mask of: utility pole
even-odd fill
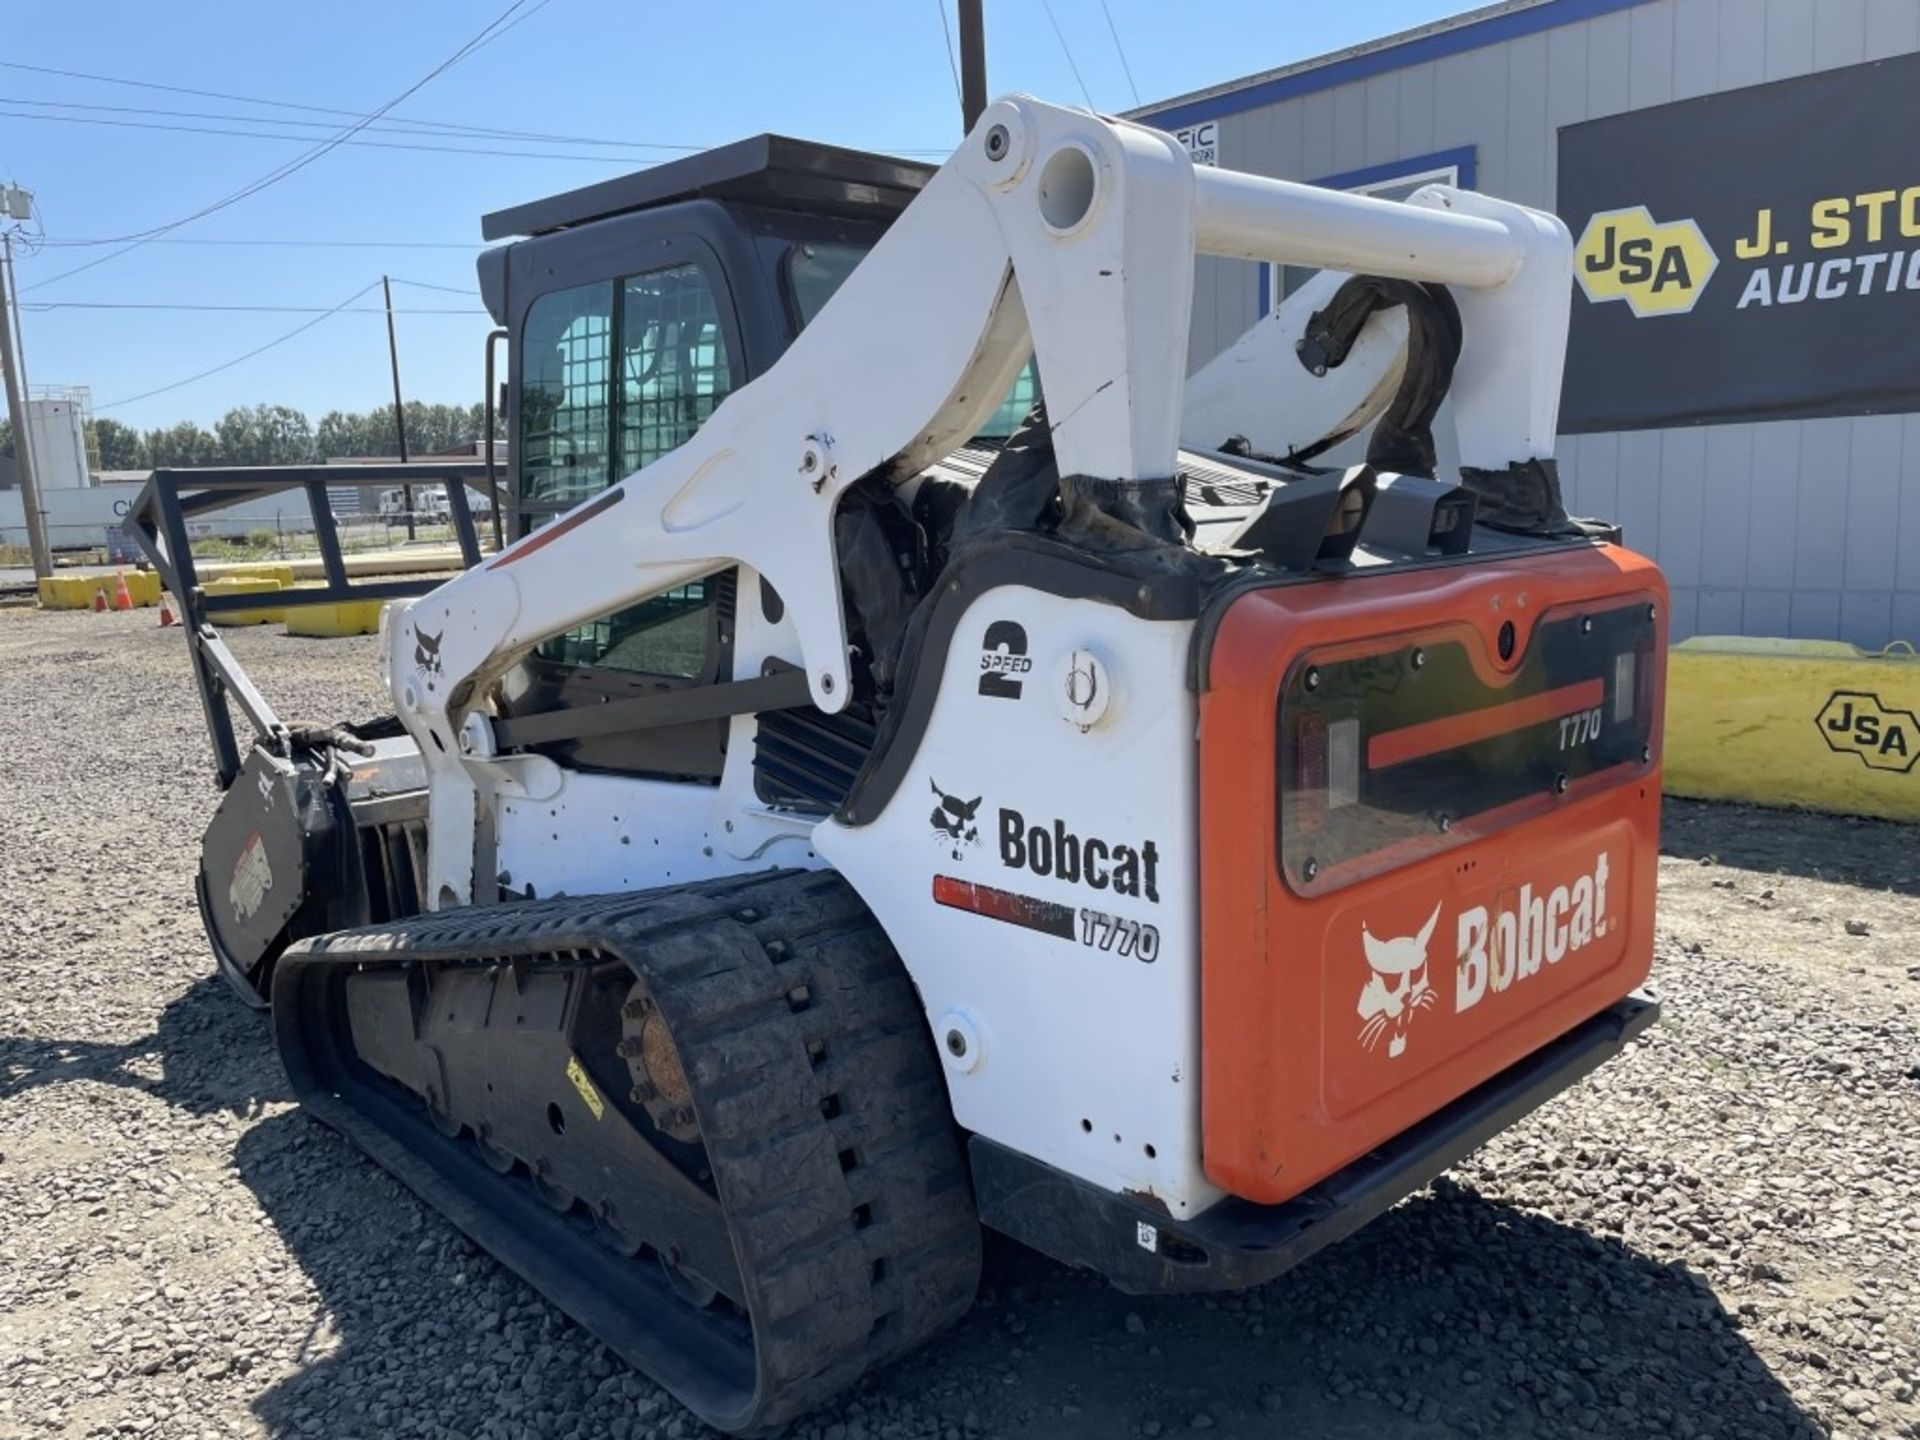
[[[397,358],[397,344],[389,278],[383,275],[382,281],[389,345],[395,416],[400,457],[403,464],[410,461],[400,377]],[[405,509],[408,540],[415,540],[416,534],[411,485],[403,485],[403,505]]]
[[[17,304],[12,259],[11,232],[0,234],[0,246],[4,246],[4,258],[0,265],[0,351],[0,369],[4,370],[6,400],[14,437],[15,464],[20,483],[23,513],[33,568],[37,581],[52,575],[52,559],[33,461],[32,438],[22,379],[22,344],[17,343]]]
[[[969,133],[988,104],[984,25],[981,0],[957,0],[962,95],[963,127]]]

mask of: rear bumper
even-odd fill
[[[1616,1055],[1659,1016],[1658,1001],[1637,993],[1607,1008],[1298,1196],[1278,1205],[1259,1205],[1231,1196],[1189,1221],[1174,1221],[1151,1202],[1106,1191],[976,1135],[969,1145],[981,1221],[1060,1262],[1102,1272],[1117,1289],[1134,1294],[1239,1289],[1267,1282],[1376,1217],[1506,1128]]]

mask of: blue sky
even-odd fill
[[[639,167],[677,152],[386,131],[360,139],[589,157],[583,160],[341,146],[262,192],[69,279],[52,278],[113,248],[49,244],[18,261],[31,382],[91,385],[96,411],[145,428],[188,417],[209,424],[232,405],[275,401],[320,413],[389,403],[384,323],[377,311],[381,273],[396,277],[396,304],[399,316],[402,378],[409,398],[469,404],[481,397],[484,318],[471,292],[480,213]],[[238,190],[421,79],[495,18],[510,0],[332,0],[294,5],[263,0],[45,4],[0,0],[0,61],[352,112],[299,111],[0,67],[0,176],[35,190],[48,242],[124,237],[176,220]],[[521,21],[403,102],[388,118],[627,142],[702,147],[769,130],[860,147],[938,153],[958,140],[958,109],[936,0],[704,0],[529,0]],[[1212,0],[1198,4],[1107,0],[1140,99],[1150,102],[1440,18],[1468,7],[1448,0]],[[1121,110],[1136,100],[1099,0],[1048,0],[1072,55],[1071,65],[1041,0],[986,0],[990,94],[1021,90],[1062,102]],[[332,307],[371,283],[372,292],[288,342],[204,380],[130,403],[114,404],[221,364],[314,318],[302,314],[31,307],[136,304]],[[228,117],[309,121],[301,143],[138,127],[238,128]],[[215,239],[370,241],[354,249],[199,243]],[[23,112],[64,115],[97,124],[24,118]]]

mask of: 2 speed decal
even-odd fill
[[[1028,636],[1023,626],[1014,621],[996,620],[988,626],[983,637],[978,692],[982,697],[1017,700],[1023,695],[1024,677],[1031,672],[1033,663],[1028,651]]]

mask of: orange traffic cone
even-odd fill
[[[113,602],[113,608],[117,611],[129,611],[134,608],[131,595],[123,572],[116,572]]]
[[[105,613],[109,607],[105,589],[103,585],[96,588],[91,610],[95,613]]]
[[[177,624],[177,618],[172,608],[170,595],[163,592],[160,603],[159,612],[159,625],[164,628]]]

